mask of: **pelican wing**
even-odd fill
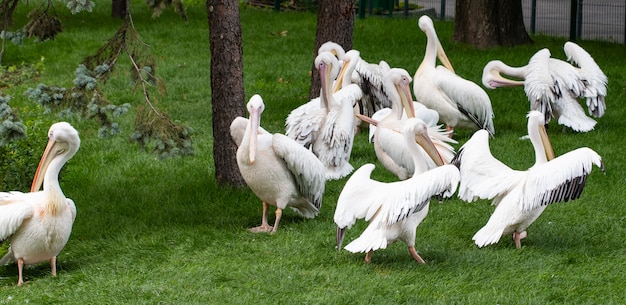
[[[375,215],[376,219],[371,222],[374,226],[376,221],[379,226],[390,226],[407,218],[414,213],[421,211],[429,202],[433,196],[441,194],[445,197],[449,197],[456,191],[460,178],[458,169],[452,165],[445,165],[433,169],[405,181],[394,182],[386,184],[387,189],[382,191],[382,197],[377,200],[384,200],[376,214],[372,214],[373,210],[370,209],[365,221],[370,221]],[[372,206],[377,205],[372,202]]]
[[[296,183],[301,193],[313,203],[316,208],[321,208],[322,201],[325,185],[325,167],[310,151],[297,143],[292,139],[286,136],[279,134],[274,134],[272,142],[275,154],[279,157],[284,160],[288,168],[296,179]]]
[[[449,70],[442,66],[438,66],[433,80],[440,90],[442,94],[446,96],[446,100],[473,121],[479,128],[488,130],[492,134],[496,133],[492,122],[494,115],[489,97],[484,90],[474,83],[460,77]]]
[[[379,148],[377,152],[377,156],[380,162],[384,164],[386,168],[393,172],[397,175],[400,168],[404,168],[408,176],[411,176],[415,168],[412,157],[405,141],[404,140],[400,130],[391,129],[386,127],[377,127],[375,138],[374,140]]]
[[[458,196],[465,201],[472,202],[479,198],[489,200],[506,193],[513,188],[518,183],[520,178],[523,173],[510,168],[500,161],[495,158],[491,153],[488,142],[489,136],[487,132],[483,130],[479,130],[463,145],[454,158],[451,163],[458,167],[460,171],[461,180],[459,188]],[[493,203],[497,204],[498,200]]]
[[[0,244],[9,237],[15,233],[25,220],[32,218],[34,211],[32,205],[27,203],[36,200],[37,193],[6,192],[2,192],[0,195]]]
[[[316,142],[322,141],[323,145],[314,145],[313,149],[316,155],[319,157],[323,164],[327,164],[335,166],[348,162],[352,148],[354,136],[354,122],[355,118],[351,104],[339,99],[343,97],[335,95],[333,97],[339,104],[341,108],[336,110],[331,111],[327,114],[318,138]],[[352,171],[351,167],[348,173]]]
[[[536,110],[544,114],[544,119],[547,124],[552,116],[552,109],[550,103],[563,95],[563,89],[554,82],[552,69],[550,65],[555,61],[550,59],[550,53],[548,49],[542,49],[533,55],[529,61],[528,68],[529,70],[525,78],[524,89],[530,103],[531,110]]]
[[[564,46],[564,50],[568,59],[573,64],[580,66],[580,75],[585,85],[585,89],[583,95],[587,100],[586,101],[589,113],[595,117],[599,117],[603,116],[606,108],[605,101],[606,91],[606,87],[608,80],[605,74],[604,74],[590,54],[573,42],[566,42]]]
[[[389,66],[385,61],[378,65],[368,63],[361,59],[357,64],[353,73],[352,78],[353,83],[358,84],[363,92],[363,97],[359,101],[360,105],[361,114],[371,117],[375,112],[383,108],[391,106],[391,102],[385,89],[383,83],[383,74],[389,70]]]
[[[594,128],[596,121],[586,116],[584,110],[580,105],[577,99],[585,94],[586,87],[585,82],[581,77],[578,69],[567,63],[561,60],[550,58],[550,53],[546,48],[536,53],[531,59],[528,65],[529,69],[524,88],[531,104],[531,108],[544,113],[545,122],[549,122],[552,116],[558,116],[559,124],[567,126],[577,131],[587,132]]]
[[[578,132],[587,132],[594,129],[597,122],[593,119],[587,116],[575,96],[569,94],[565,94],[553,101],[551,106],[554,113],[559,113],[558,122],[559,124],[567,126]]]
[[[600,156],[594,151],[588,148],[584,147],[569,152],[558,157],[544,164],[530,168],[524,180],[524,190],[521,205],[524,210],[531,210],[541,206],[557,202],[573,200],[579,198],[584,188],[588,176],[594,164],[604,171],[604,167]]]
[[[357,170],[346,183],[339,197],[334,217],[335,223],[340,227],[350,228],[357,219],[364,219],[371,222],[370,227],[390,226],[405,219],[414,213],[421,211],[429,202],[432,196],[442,194],[447,197],[451,196],[456,190],[459,179],[458,169],[451,165],[441,166],[409,180],[386,183],[379,182],[371,179],[371,173],[374,168],[374,164],[366,164]]]
[[[326,110],[321,107],[320,99],[319,97],[306,103],[291,111],[286,120],[286,135],[307,148],[312,144],[317,133],[321,127],[326,116]]]
[[[239,146],[244,137],[245,131],[249,123],[249,119],[242,117],[236,117],[233,121],[230,126],[230,130],[231,136],[236,145]],[[269,134],[269,132],[263,128],[259,126],[258,130],[258,134]]]
[[[366,217],[371,201],[367,199],[373,192],[375,196],[380,196],[371,190],[381,187],[382,183],[370,179],[371,174],[375,166],[369,163],[362,166],[353,173],[347,181],[339,196],[334,216],[334,220],[338,227],[343,228],[351,228],[357,219],[362,219]]]

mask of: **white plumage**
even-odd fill
[[[330,52],[323,52],[316,57],[315,64],[320,73],[321,85],[321,94],[319,99],[315,99],[293,110],[286,119],[286,135],[306,147],[310,148],[325,166],[327,179],[339,179],[346,176],[352,172],[353,168],[349,162],[354,138],[354,124],[353,101],[360,98],[357,90],[343,89],[333,94],[331,90],[331,83],[339,71],[337,59]]]
[[[433,126],[437,126],[439,119],[439,114],[434,110],[428,108],[422,104],[414,101],[413,104],[413,108],[415,113],[415,117],[420,119],[426,123],[429,127]],[[392,112],[391,108],[386,107],[377,111],[372,115],[371,119],[376,122],[380,122]],[[369,124],[369,141],[374,143],[374,138],[375,132],[377,127],[376,124]],[[401,119],[406,119],[407,117],[406,113],[403,111]],[[455,143],[457,141],[451,140]]]
[[[458,195],[461,199],[470,202],[479,198],[491,200],[496,207],[487,224],[474,235],[473,240],[480,247],[498,242],[502,236],[512,234],[517,248],[521,248],[521,239],[526,236],[526,228],[538,218],[548,204],[576,199],[580,197],[593,164],[605,171],[600,156],[589,148],[584,147],[574,150],[555,158],[549,140],[545,131],[543,114],[534,110],[528,113],[528,133],[535,151],[535,164],[526,171],[513,170],[492,156],[489,147],[489,137],[486,131],[477,131],[462,147],[453,161],[460,169],[461,180]]]
[[[414,172],[414,161],[411,156],[410,149],[402,139],[401,131],[403,122],[407,117],[415,117],[414,105],[417,104],[412,102],[410,88],[411,76],[403,69],[393,68],[385,75],[384,80],[386,91],[389,95],[392,103],[392,107],[389,114],[376,124],[374,147],[378,160],[382,163],[384,167],[396,175],[400,180],[404,180],[410,177]],[[435,125],[429,125],[428,129],[430,140],[439,148],[439,153],[448,164],[454,155],[454,149],[447,142],[455,142],[449,138],[447,133]],[[425,168],[430,169],[435,167],[435,163],[429,158],[425,157],[418,161],[424,163]]]
[[[419,18],[419,27],[427,36],[426,51],[422,62],[415,73],[413,87],[416,100],[429,108],[437,111],[441,120],[449,130],[454,128],[481,129],[486,129],[493,135],[495,131],[493,123],[494,115],[489,97],[484,90],[474,83],[455,74],[436,34],[432,20],[427,15]],[[436,66],[437,56],[445,66]]]
[[[325,186],[325,171],[324,166],[313,153],[291,139],[281,134],[271,134],[260,128],[260,117],[265,107],[260,95],[254,95],[247,104],[247,108],[250,114],[249,120],[240,117],[235,119],[231,125],[231,136],[238,145],[237,154],[237,161],[239,169],[246,183],[263,203],[263,212],[262,225],[251,229],[252,232],[276,232],[284,208],[290,207],[306,218],[313,218],[318,214],[322,204],[322,198]],[[277,206],[274,226],[268,226],[267,215],[269,205]]]
[[[577,100],[585,98],[589,115],[600,118],[604,115],[606,108],[605,102],[607,78],[589,53],[573,42],[567,42],[563,47],[569,61],[580,66],[577,67],[567,62],[552,58],[549,49],[542,49],[532,56],[526,66],[518,67],[511,67],[498,60],[491,61],[484,67],[482,80],[485,87],[492,89],[504,86],[523,86],[530,103],[530,109],[539,111],[543,113],[547,122],[553,117],[562,125],[569,127],[576,131],[585,132],[592,130],[597,122],[586,115],[584,110]],[[500,73],[523,80],[519,81],[505,78]]]
[[[65,122],[52,124],[48,132],[49,140],[36,172],[30,193],[14,192],[0,192],[0,243],[7,240],[10,245],[9,250],[0,261],[0,265],[5,265],[11,262],[17,262],[18,268],[18,286],[23,283],[22,269],[24,264],[35,264],[49,259],[52,271],[52,276],[56,276],[56,257],[64,247],[69,239],[76,214],[76,208],[74,202],[63,194],[59,184],[58,177],[60,171],[64,164],[78,151],[80,144],[78,133],[71,125]],[[43,190],[39,190],[43,182]]]
[[[370,261],[372,252],[378,249],[385,248],[396,240],[400,240],[406,243],[412,256],[417,262],[425,263],[415,250],[415,240],[416,228],[427,215],[430,198],[435,195],[442,194],[448,198],[455,192],[459,179],[458,169],[451,165],[444,165],[431,170],[417,166],[411,178],[407,180],[388,183],[373,180],[369,177],[374,169],[374,164],[366,164],[357,170],[349,179],[340,194],[334,216],[334,220],[337,225],[337,246],[340,251],[345,230],[352,227],[357,219],[364,219],[370,223],[361,236],[347,245],[345,249],[352,252],[367,252],[366,262]],[[405,121],[402,131],[404,137],[403,141],[410,147],[412,158],[418,164],[423,164],[423,156],[418,149],[417,138],[420,144],[439,165],[441,160],[427,134],[425,122],[415,118],[410,118]]]

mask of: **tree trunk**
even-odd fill
[[[245,116],[245,99],[243,83],[243,65],[242,32],[239,14],[239,0],[207,0],[206,9],[208,17],[211,60],[210,71],[211,99],[213,115],[212,123],[213,127],[213,147],[215,171],[215,176],[218,184],[228,184],[242,187],[245,183],[238,169],[236,158],[237,147],[230,136],[230,124],[236,116]]]
[[[355,11],[355,5],[356,1],[352,0],[318,0],[318,14],[315,45],[312,63],[312,71],[310,93],[310,98],[319,97],[321,85],[319,76],[313,62],[317,55],[317,51],[322,44],[328,41],[333,41],[339,44],[347,51],[352,49],[352,37],[354,25]]]
[[[457,0],[455,10],[455,29],[453,39],[460,42],[467,43],[481,49],[504,45],[509,46],[531,43],[533,43],[525,29],[524,25],[521,0]]]
[[[125,18],[127,12],[128,6],[127,0],[112,0],[112,17],[117,18]]]

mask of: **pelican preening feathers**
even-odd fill
[[[374,168],[374,164],[367,164],[358,169],[347,181],[339,197],[334,216],[334,220],[337,225],[337,247],[340,251],[346,229],[351,227],[359,219],[364,219],[370,223],[362,235],[344,248],[351,252],[367,252],[365,262],[370,262],[373,251],[386,247],[398,239],[407,244],[411,256],[420,263],[425,263],[414,248],[415,242],[416,228],[427,215],[431,197],[441,194],[447,197],[451,196],[456,190],[459,179],[458,169],[451,165],[444,165],[436,149],[432,143],[427,133],[427,125],[422,121],[415,118],[410,118],[404,121],[402,129],[403,140],[409,149],[415,166],[413,176],[407,180],[388,183],[372,180],[370,176]],[[428,155],[439,167],[429,170],[424,166],[423,155],[418,148],[418,143]]]
[[[313,218],[318,214],[322,204],[322,197],[325,186],[325,170],[323,165],[312,152],[288,137],[280,134],[272,134],[260,129],[260,119],[265,107],[262,98],[258,95],[253,95],[246,106],[250,116],[248,120],[244,118],[238,118],[234,120],[230,127],[233,140],[238,143],[237,156],[237,163],[240,171],[248,186],[263,202],[263,213],[261,226],[249,229],[253,232],[276,232],[281,218],[283,209],[290,207],[306,218]],[[267,217],[269,205],[276,206],[276,218],[273,226],[269,225]]]
[[[591,56],[583,48],[572,42],[565,42],[564,49],[567,59],[579,67],[574,66],[564,61],[552,58],[549,49],[542,49],[532,56],[526,66],[518,67],[511,67],[498,60],[491,61],[484,67],[482,81],[484,86],[491,89],[506,86],[523,86],[530,103],[530,109],[539,111],[544,114],[546,123],[553,117],[562,125],[569,127],[576,131],[585,132],[592,130],[596,124],[595,120],[585,115],[584,109],[580,105],[577,99],[582,98],[586,99],[587,108],[590,115],[598,118],[603,116],[606,108],[605,102],[607,78]],[[502,74],[517,78],[523,80],[515,80],[504,78]]]
[[[359,90],[353,90],[355,85],[351,85],[335,93],[331,92],[331,82],[338,75],[339,67],[337,59],[329,52],[323,52],[316,57],[315,65],[320,74],[321,84],[321,93],[319,99],[315,99],[293,110],[286,119],[286,135],[306,147],[310,148],[326,167],[326,179],[338,179],[344,177],[353,171],[353,167],[349,162],[355,133],[354,126],[353,99],[360,99]]]
[[[594,151],[586,147],[574,150],[555,158],[550,142],[545,131],[543,114],[537,111],[530,111],[528,115],[528,134],[535,151],[535,164],[526,171],[513,170],[492,156],[489,147],[487,132],[477,131],[469,141],[464,144],[452,162],[459,167],[461,178],[458,196],[462,199],[470,202],[479,198],[491,200],[496,207],[487,224],[474,235],[473,240],[480,247],[498,242],[503,235],[512,235],[517,248],[521,248],[521,241],[526,235],[526,228],[535,221],[549,204],[576,199],[580,197],[593,164],[605,170],[600,156]]]
[[[69,239],[76,214],[76,208],[74,202],[65,196],[59,185],[58,176],[62,167],[78,151],[80,144],[80,139],[77,131],[69,124],[65,122],[52,124],[48,133],[49,140],[38,167],[29,193],[15,192],[0,192],[0,244],[6,240],[10,245],[8,252],[0,260],[0,265],[5,265],[12,262],[17,262],[18,270],[18,286],[23,284],[23,266],[46,261],[50,262],[52,276],[56,276],[56,257],[64,247]],[[40,189],[43,183],[43,190]]]

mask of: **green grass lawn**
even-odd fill
[[[455,197],[440,204],[433,200],[429,214],[417,231],[416,248],[428,264],[421,265],[412,260],[404,244],[398,243],[374,253],[371,264],[364,264],[364,255],[335,250],[334,207],[346,179],[327,182],[321,214],[311,221],[287,210],[276,235],[248,233],[247,228],[261,224],[261,203],[248,188],[217,187],[214,177],[210,96],[208,24],[204,5],[188,7],[189,23],[185,24],[171,9],[155,20],[142,1],[132,2],[133,19],[143,41],[149,44],[158,61],[157,72],[167,85],[167,95],[159,98],[159,107],[194,130],[195,156],[161,161],[129,142],[135,108],[119,120],[123,134],[110,140],[97,137],[98,124],[75,117],[61,118],[46,113],[22,94],[39,82],[70,88],[78,61],[92,53],[116,31],[121,21],[110,19],[110,2],[98,1],[94,12],[72,15],[57,3],[64,30],[54,41],[16,46],[9,44],[2,64],[6,66],[37,63],[43,56],[45,69],[38,78],[2,90],[13,97],[11,104],[29,127],[29,140],[39,143],[35,151],[43,151],[47,129],[53,121],[68,120],[80,131],[82,146],[74,158],[64,167],[60,182],[65,194],[76,202],[78,213],[70,240],[58,258],[58,276],[52,279],[47,262],[25,270],[26,285],[17,288],[17,266],[0,266],[0,304],[430,304],[624,304],[626,275],[626,182],[624,148],[626,81],[624,74],[626,48],[620,44],[580,41],[609,77],[607,111],[592,132],[581,134],[565,131],[553,121],[548,131],[557,155],[586,145],[604,157],[606,176],[595,168],[579,201],[551,205],[530,228],[520,250],[506,236],[497,244],[479,250],[470,239],[487,221],[493,208],[487,200],[468,204]],[[316,17],[313,13],[279,12],[241,7],[244,49],[244,79],[246,96],[261,94],[267,106],[260,125],[273,132],[284,132],[284,120],[290,111],[307,100],[313,56]],[[417,18],[371,18],[355,21],[354,46],[368,62],[383,60],[414,73],[422,59],[426,38],[417,26]],[[515,169],[527,169],[535,160],[530,142],[517,140],[526,133],[527,100],[521,87],[488,90],[494,109],[496,134],[490,145],[495,156]],[[549,47],[554,57],[564,59],[562,38],[534,36],[534,45],[478,50],[451,41],[453,23],[434,23],[456,73],[479,84],[483,67],[489,60],[500,59],[512,65],[524,65],[537,50]],[[128,60],[121,60],[113,79],[102,88],[115,104],[130,103],[135,107],[143,104],[139,93],[130,88]],[[363,132],[356,137],[351,162],[357,168],[366,163],[376,163],[373,179],[395,181],[377,161],[372,146]],[[367,224],[362,221],[346,233],[345,244],[358,236]],[[455,136],[461,146],[472,134],[460,129]],[[28,8],[19,9],[17,21],[24,20]]]

